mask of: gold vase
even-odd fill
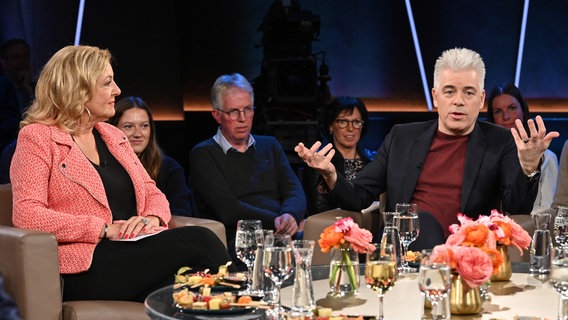
[[[473,288],[469,287],[459,274],[453,274],[451,288],[449,295],[450,295],[450,308],[451,314],[478,314],[482,309],[482,302],[479,287]]]
[[[495,282],[502,281],[507,281],[511,278],[512,272],[512,267],[511,262],[509,257],[508,246],[497,246],[497,250],[501,253],[503,257],[503,261],[501,265],[499,266],[498,271],[497,273],[491,276],[490,280]]]

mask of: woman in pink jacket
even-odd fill
[[[221,241],[209,230],[199,227],[177,228],[158,233],[166,229],[171,216],[168,202],[149,176],[132,149],[128,140],[121,130],[103,121],[114,115],[114,102],[121,91],[114,80],[110,51],[88,46],[68,46],[58,51],[44,66],[36,86],[36,98],[22,122],[17,145],[11,167],[11,178],[14,198],[13,224],[21,228],[41,230],[55,234],[58,241],[60,271],[64,281],[63,300],[103,299],[141,301],[152,291],[173,282],[174,274],[180,266],[191,266],[195,271],[207,268],[213,270],[231,260]],[[145,235],[153,235],[136,241],[129,241]]]

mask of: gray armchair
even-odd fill
[[[29,320],[55,320],[68,319],[79,320],[102,319],[149,319],[142,303],[123,301],[80,301],[62,302],[61,286],[58,262],[57,240],[53,234],[39,231],[19,229],[12,226],[12,201],[11,184],[0,185],[0,271],[4,278],[5,291],[12,296],[18,307],[23,318]],[[215,232],[226,246],[225,228],[221,222],[205,219],[173,216],[169,227],[176,227],[194,225],[204,226]]]

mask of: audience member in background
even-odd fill
[[[10,165],[15,151],[16,145],[17,140],[15,140],[6,146],[0,153],[0,184],[5,184],[10,183]]]
[[[30,55],[30,48],[28,44],[25,40],[16,38],[5,41],[0,47],[0,64],[5,75],[10,79],[14,86],[17,94],[18,103],[21,113],[32,103],[34,95],[34,87],[35,85],[32,78]]]
[[[200,227],[185,227],[159,232],[166,229],[171,216],[167,200],[147,173],[121,130],[103,121],[113,116],[116,97],[121,93],[114,80],[110,51],[88,46],[67,46],[55,53],[43,68],[38,80],[35,99],[22,122],[11,170],[13,197],[13,222],[16,227],[54,233],[59,243],[59,265],[63,281],[63,300],[120,300],[143,301],[150,292],[173,282],[173,276],[180,266],[191,266],[194,270],[215,269],[231,259],[223,245],[213,231]],[[114,241],[119,240],[131,240],[137,236],[155,234],[137,241]]]
[[[510,129],[515,127],[515,120],[518,119],[522,121],[526,131],[529,131],[527,124],[530,117],[528,103],[524,100],[520,91],[513,83],[496,85],[490,93],[488,99],[488,109],[487,113],[488,121]],[[558,160],[556,155],[551,151],[547,149],[544,153],[543,159],[540,168],[540,177],[538,191],[534,205],[533,210],[552,207],[551,206],[558,176]]]
[[[358,172],[362,170],[364,166],[372,160],[373,155],[368,151],[361,148],[358,144],[368,125],[368,113],[366,107],[362,101],[358,98],[342,96],[334,98],[327,106],[321,121],[321,126],[324,131],[327,141],[331,142],[337,152],[336,152],[331,161],[337,169],[338,173],[342,175],[348,180],[353,180]],[[337,204],[334,200],[327,197],[316,191],[314,186],[319,173],[312,169],[312,173],[305,175],[307,181],[306,186],[306,193],[308,201],[308,210],[309,214],[313,214],[333,209],[338,208]]]
[[[516,120],[516,129],[510,130],[484,122],[478,121],[479,112],[484,106],[485,93],[484,88],[485,66],[479,54],[469,49],[457,48],[445,51],[437,60],[434,71],[433,101],[438,113],[438,119],[424,122],[395,125],[385,139],[373,161],[366,166],[353,181],[347,181],[337,170],[331,161],[335,153],[331,143],[320,149],[322,143],[316,142],[309,150],[301,143],[294,149],[307,164],[320,172],[323,179],[317,190],[335,199],[343,209],[358,211],[368,206],[380,193],[387,192],[386,211],[393,211],[396,203],[418,203],[421,231],[411,250],[429,248],[444,242],[449,233],[448,226],[458,222],[457,213],[461,212],[474,219],[481,214],[489,214],[492,209],[502,207],[506,212],[528,213],[532,210],[540,176],[539,161],[552,139],[558,136],[558,132],[547,133],[541,117],[528,121],[529,133],[525,130],[521,121]]]
[[[189,157],[190,163],[191,185],[198,206],[197,213],[203,217],[220,221],[225,225],[229,250],[237,263],[234,253],[234,243],[237,221],[241,219],[258,219],[262,221],[263,228],[275,230],[275,234],[287,234],[294,235],[298,229],[298,224],[304,217],[306,209],[306,198],[300,182],[291,167],[281,146],[274,137],[254,135],[250,133],[253,121],[254,109],[254,94],[251,84],[241,75],[236,73],[229,75],[221,75],[215,82],[211,91],[213,109],[211,114],[220,126],[213,137],[197,144],[191,151]]]
[[[180,164],[172,158],[164,154],[157,143],[155,124],[151,111],[145,101],[138,97],[131,96],[118,100],[115,106],[115,115],[109,119],[109,123],[117,127],[125,133],[131,145],[151,178],[155,181],[158,188],[165,194],[170,206],[171,213],[175,215],[186,216],[192,216],[191,199],[191,194],[184,171]]]
[[[22,119],[22,115],[18,105],[17,97],[12,83],[7,77],[0,73],[0,152],[9,144],[15,140],[18,133],[19,123]]]
[[[564,206],[568,207],[568,139],[564,144],[561,154],[558,179],[552,205],[553,208],[557,208],[559,206]]]

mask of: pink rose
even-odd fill
[[[489,280],[493,272],[493,267],[491,259],[487,253],[480,249],[475,247],[468,247],[460,246],[454,248],[454,252],[457,262],[456,270],[461,275],[463,279],[471,288],[475,288]]]
[[[344,239],[351,244],[351,246],[355,251],[360,253],[364,253],[368,250],[374,250],[375,246],[370,243],[372,240],[372,234],[368,230],[360,228],[355,222],[351,227],[350,231],[344,234]]]
[[[523,255],[523,250],[521,249],[528,249],[532,240],[530,236],[527,231],[522,228],[521,226],[516,223],[512,223],[511,226],[512,226],[511,237],[511,242],[514,246],[518,248],[520,255]]]
[[[351,217],[347,217],[337,221],[334,223],[335,231],[341,233],[345,233],[349,232],[352,228],[356,224]]]

